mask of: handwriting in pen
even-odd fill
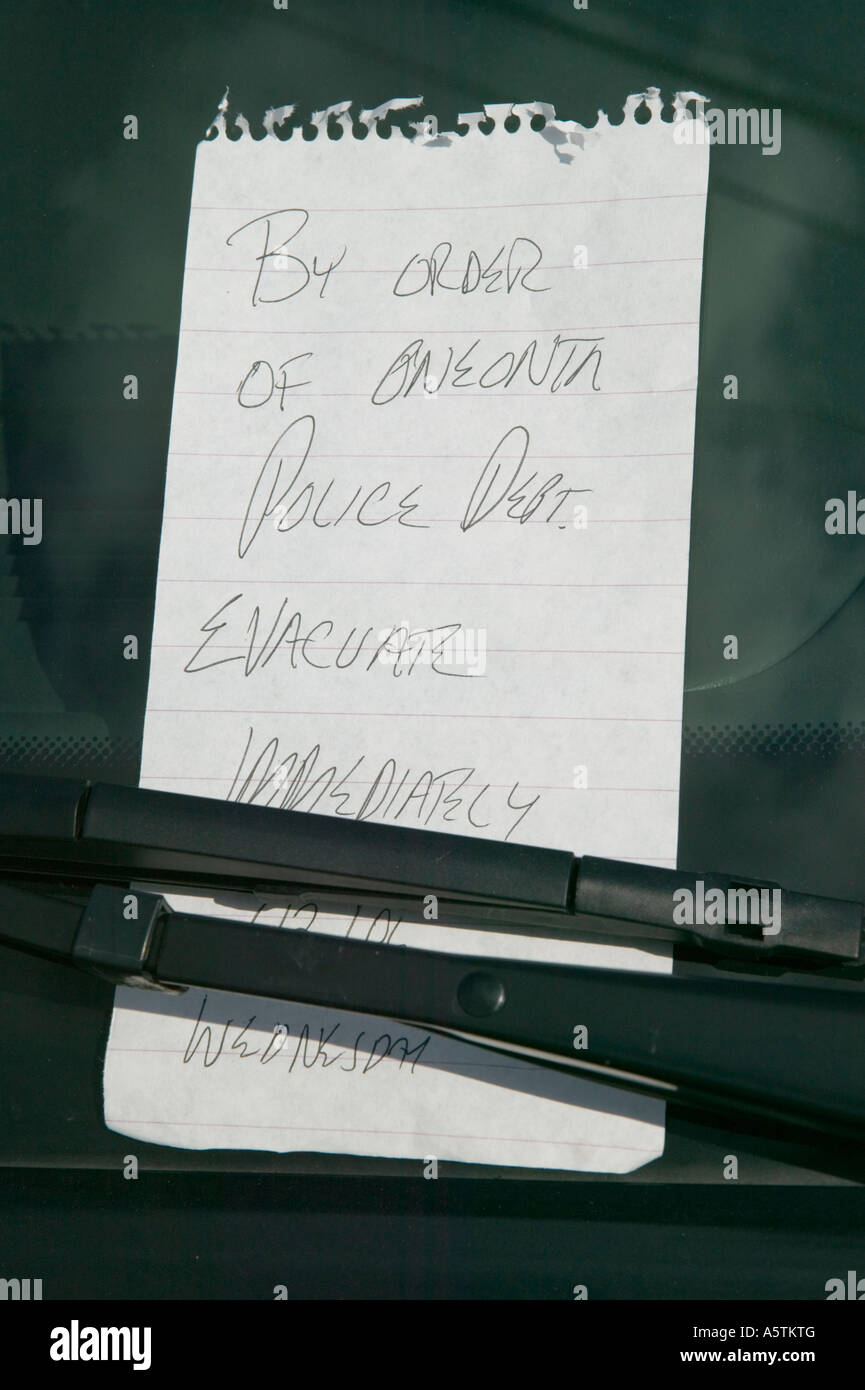
[[[263,740],[250,725],[226,800],[310,812],[318,811],[361,821],[369,820],[466,831],[487,830],[493,837],[508,840],[541,799],[538,792],[533,796],[517,781],[492,784],[474,765],[432,765],[421,759],[415,766],[389,755],[371,759],[362,751],[351,764],[324,754],[318,741],[304,751],[284,747],[276,735]]]
[[[266,522],[271,521],[278,533],[289,533],[306,521],[321,531],[347,522],[370,528],[392,523],[412,529],[428,529],[432,522],[421,520],[422,482],[397,485],[388,479],[350,483],[340,491],[338,478],[305,475],[317,426],[313,415],[299,416],[279,434],[254,481],[240,529],[237,554],[244,559]],[[517,425],[507,430],[495,446],[469,491],[456,525],[466,533],[484,521],[499,520],[525,524],[531,520],[563,526],[563,509],[569,498],[593,490],[565,485],[565,475],[557,470],[544,479],[535,469],[529,473],[525,467],[531,439],[525,426]]]
[[[300,664],[316,670],[346,670],[359,663],[358,670],[369,672],[376,666],[396,678],[411,675],[419,663],[438,675],[470,679],[482,676],[484,671],[447,669],[456,665],[472,665],[468,660],[455,661],[455,654],[465,656],[471,644],[458,621],[428,628],[413,628],[404,622],[384,629],[367,626],[361,633],[355,625],[340,638],[334,621],[326,617],[307,625],[301,612],[292,608],[288,598],[284,596],[269,628],[259,641],[261,607],[257,602],[244,623],[245,609],[233,607],[246,597],[241,590],[222,603],[199,629],[206,637],[183,667],[185,674],[195,674],[219,666],[240,662],[246,679],[267,666],[279,651],[289,650],[292,670]],[[212,643],[214,650],[234,650],[232,655],[199,659]],[[224,630],[227,640],[213,641]]]
[[[304,209],[293,208],[269,212],[252,219],[233,231],[226,239],[226,245],[233,246],[242,233],[253,232],[262,248],[255,258],[257,269],[251,294],[251,306],[284,302],[300,294],[313,281],[320,280],[319,298],[323,298],[332,272],[343,260],[348,249],[344,246],[341,253],[320,267],[317,254],[313,254],[311,266],[302,257],[286,249],[309,223],[309,213]],[[265,293],[279,288],[280,293]]]
[[[395,1036],[387,1032],[377,1035],[364,1029],[357,1031],[350,1043],[344,1035],[353,1036],[343,1020],[338,1020],[325,1035],[324,1027],[318,1027],[319,1039],[312,1038],[310,1024],[305,1021],[297,1030],[295,1052],[291,1055],[292,1036],[286,1023],[276,1023],[263,1046],[253,1047],[247,1035],[257,1017],[252,1014],[244,1025],[229,1018],[223,1024],[204,1022],[204,1012],[209,998],[205,993],[182,1057],[182,1062],[188,1065],[198,1057],[205,1069],[211,1068],[221,1059],[258,1060],[258,1065],[267,1065],[284,1053],[283,1062],[289,1064],[282,1074],[290,1076],[299,1060],[304,1069],[309,1070],[317,1066],[323,1069],[336,1065],[339,1072],[367,1075],[386,1058],[398,1058],[397,1072],[407,1065],[412,1076],[430,1041],[430,1035],[417,1034],[418,1040],[411,1047],[407,1035]],[[230,1028],[236,1029],[232,1042],[228,1042]],[[344,1037],[334,1043],[341,1029]],[[349,1056],[352,1064],[344,1065]]]
[[[466,389],[488,393],[500,387],[505,393],[515,384],[524,391],[527,386],[536,391],[544,389],[553,394],[572,385],[584,371],[592,391],[599,392],[598,377],[603,358],[600,338],[567,337],[557,333],[545,340],[534,337],[522,348],[488,348],[479,337],[460,351],[448,345],[446,361],[441,358],[441,349],[428,348],[423,337],[415,338],[397,354],[377,384],[371,396],[372,404],[382,406],[411,394],[435,396],[447,385],[453,392]]]
[[[409,297],[427,290],[431,296],[441,290],[459,293],[464,296],[480,290],[487,294],[503,291],[509,295],[517,288],[533,293],[546,292],[551,286],[528,283],[530,277],[540,266],[543,253],[533,238],[518,236],[513,239],[504,262],[505,244],[501,245],[489,258],[482,261],[477,251],[472,248],[467,252],[464,268],[458,269],[449,263],[454,250],[451,241],[440,241],[426,257],[413,253],[397,278],[392,293],[398,297]],[[444,275],[451,277],[449,284]]]

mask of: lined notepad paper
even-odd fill
[[[264,138],[227,138],[225,110],[196,153],[141,779],[149,787],[661,864],[675,863],[699,311],[708,145],[683,137],[694,124],[682,97],[664,114],[655,91],[627,100],[623,121],[582,129],[540,105],[490,108],[445,134],[418,114],[415,136],[378,134],[386,108],[360,114],[367,138],[354,138],[348,102],[315,117],[319,137],[281,139],[292,112],[269,113]],[[136,1138],[188,1147],[306,1150],[623,1173],[663,1150],[663,1105],[376,1018],[197,990],[176,999],[120,988],[105,1063],[107,1126]],[[311,929],[444,950],[668,971],[666,954],[460,930],[434,918],[412,926],[387,909],[336,917],[310,900],[258,903],[254,915],[277,931]],[[217,902],[223,915],[253,915],[237,898]],[[169,897],[189,910],[214,911],[210,901]]]

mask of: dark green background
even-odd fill
[[[865,486],[860,340],[863,317],[863,115],[859,85],[865,23],[857,5],[590,1],[586,12],[563,0],[515,4],[460,0],[272,5],[272,0],[3,5],[4,235],[0,243],[1,494],[44,498],[45,538],[38,548],[0,537],[0,767],[136,781],[148,663],[122,661],[125,632],[149,642],[193,154],[224,90],[254,125],[268,106],[294,102],[302,114],[351,96],[358,108],[417,93],[445,128],[486,102],[542,100],[587,125],[645,87],[700,91],[712,106],[781,108],[782,152],[769,158],[753,146],[712,149],[702,304],[682,778],[680,860],[843,896],[865,898],[865,538],[825,535],[825,500]],[[400,1165],[331,1162],[331,1176],[301,1177],[298,1160],[181,1154],[139,1146],[148,1177],[123,1184],[119,1159],[131,1145],[99,1127],[99,1053],[110,997],[101,985],[1,956],[6,1101],[0,1149],[19,1174],[0,1200],[0,1264],[37,1244],[55,1293],[146,1297],[160,1281],[179,1296],[260,1296],[232,1270],[219,1225],[230,1205],[248,1238],[297,1241],[320,1293],[471,1294],[565,1297],[581,1241],[600,1296],[820,1297],[825,1279],[856,1265],[859,1191],[810,1189],[809,1201],[768,1185],[856,1177],[846,1157],[782,1148],[765,1135],[732,1136],[673,1114],[666,1158],[629,1181],[400,1181]],[[126,1241],[146,1218],[166,1233],[131,1263],[104,1244],[121,1204]],[[349,1270],[337,1252],[349,1211],[365,1231]],[[726,1152],[745,1156],[740,1187],[720,1181]],[[230,1165],[280,1174],[233,1179],[213,1171]],[[140,376],[140,400],[122,401],[124,373]],[[722,660],[723,636],[739,636],[740,661]],[[139,117],[138,142],[121,138],[125,114]],[[54,1165],[53,1178],[20,1175],[20,1165]],[[725,374],[738,376],[739,400],[722,400]],[[171,1177],[167,1170],[202,1165],[210,1177]],[[774,1255],[755,1266],[755,1249],[769,1245]]]

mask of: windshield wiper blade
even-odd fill
[[[439,921],[535,932],[685,941],[721,958],[736,956],[817,970],[862,964],[862,906],[713,874],[699,875],[571,855],[567,852],[105,784],[0,776],[0,939],[7,945],[102,973],[115,982],[172,991],[198,986],[386,1016],[604,1082],[727,1113],[756,1114],[813,1131],[865,1138],[865,1092],[859,1062],[862,1034],[861,985],[756,982],[715,972],[698,979],[439,953],[172,911],[161,896],[137,885],[157,883],[195,891],[293,895],[313,890],[321,904],[337,908],[344,897],[377,905],[383,896],[417,919],[433,894]],[[724,907],[720,920],[707,922],[709,901]],[[747,907],[766,903],[772,912],[754,917]],[[689,901],[693,920],[679,921]]]
[[[314,895],[320,904],[338,911],[342,901],[378,905],[384,897],[408,920],[423,920],[425,906],[433,897],[437,919],[448,924],[593,939],[609,937],[686,943],[712,956],[809,970],[865,964],[862,904],[785,890],[776,884],[727,874],[686,872],[571,854],[564,851],[123,786],[6,774],[0,777],[0,877],[82,885],[137,882],[208,892],[253,892],[260,897]]]
[[[179,993],[190,987],[238,992],[387,1017],[602,1083],[734,1117],[759,1117],[815,1135],[865,1140],[865,1087],[862,1076],[863,1003],[857,988],[800,986],[718,977],[694,978],[447,954],[172,911],[160,896],[111,885],[95,885],[83,906],[0,881],[0,942],[103,974],[114,982]]]

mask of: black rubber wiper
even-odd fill
[[[863,904],[789,891],[776,884],[724,874],[686,872],[571,854],[564,851],[128,787],[61,779],[0,775],[0,877],[84,884],[142,882],[210,892],[253,892],[262,897],[310,895],[335,909],[341,901],[393,903],[407,919],[421,920],[432,896],[437,920],[451,924],[595,938],[606,936],[687,943],[712,956],[812,968],[863,964]]]
[[[171,911],[161,896],[129,885],[150,881],[199,890],[291,894],[313,890],[320,904],[338,906],[344,897],[416,908],[436,896],[439,920],[533,931],[688,941],[714,956],[791,963],[798,969],[862,964],[862,906],[711,874],[694,875],[596,859],[577,859],[568,853],[136,789],[0,776],[0,939],[7,945],[95,970],[118,982],[171,991],[200,986],[392,1017],[611,1084],[714,1110],[761,1116],[822,1132],[865,1139],[865,1085],[861,1065],[865,1000],[859,984],[787,984],[724,975],[690,978],[446,954]]]

